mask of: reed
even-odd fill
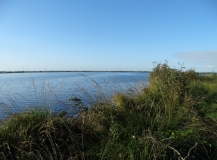
[[[134,92],[126,93],[118,93],[108,100],[104,94],[102,89],[92,78],[91,80],[96,86],[102,94],[100,100],[90,108],[80,104],[79,107],[84,108],[79,114],[72,117],[67,117],[63,114],[52,114],[48,111],[40,109],[36,109],[12,115],[3,121],[0,126],[0,159],[69,159],[106,159],[110,160],[115,159],[151,159],[217,159],[217,146],[216,142],[217,138],[217,77],[213,74],[209,76],[200,76],[193,70],[183,72],[182,69],[173,69],[169,67],[167,63],[163,64],[157,64],[150,75],[149,84]],[[79,100],[73,98],[70,100]]]

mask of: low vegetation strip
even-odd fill
[[[211,74],[208,76],[201,76],[193,70],[189,70],[184,72],[180,69],[171,69],[166,62],[163,64],[157,64],[150,75],[149,81],[149,85],[143,88],[141,92],[134,96],[120,93],[113,96],[113,101],[107,101],[98,103],[89,109],[85,108],[77,116],[71,117],[66,117],[65,114],[52,114],[48,111],[39,109],[29,112],[25,112],[11,116],[4,120],[0,125],[0,159],[34,159],[39,160],[92,159],[106,159],[110,160],[123,159],[127,159],[138,160],[142,159],[153,160],[163,159],[167,160],[178,159],[217,159],[217,74]]]
[[[54,71],[56,70],[49,71],[45,70],[46,71],[0,71],[0,75],[2,73],[47,73],[52,72],[50,73],[57,72],[144,72],[149,73],[149,71],[93,71],[89,70],[85,71],[87,70],[83,71],[82,70],[78,71],[74,70],[75,71],[70,70],[66,71],[68,70],[58,70]]]

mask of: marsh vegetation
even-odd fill
[[[111,101],[101,101],[95,104],[90,108],[81,110],[79,114],[72,117],[68,117],[63,114],[51,114],[48,110],[36,109],[12,115],[1,122],[0,129],[0,159],[34,159],[38,160],[93,159],[130,159],[134,160],[146,159],[150,160],[159,159],[217,159],[217,77],[214,73],[209,76],[199,76],[194,70],[182,71],[182,69],[173,69],[169,67],[167,63],[156,65],[150,75],[148,85],[143,87],[140,91],[135,94],[119,93],[114,95]],[[87,107],[78,105],[80,107]]]

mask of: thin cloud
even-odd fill
[[[186,52],[180,53],[175,55],[176,57],[191,63],[194,65],[202,65],[203,67],[210,68],[217,68],[217,51],[201,51],[197,52]]]
[[[217,66],[215,65],[209,65],[206,67],[211,68],[215,68]]]

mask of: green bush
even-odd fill
[[[79,115],[72,117],[65,117],[65,113],[52,115],[48,111],[36,110],[29,112],[25,112],[9,117],[0,124],[0,159],[51,159],[55,160],[74,159],[142,159],[154,160],[163,159],[201,159],[216,159],[217,155],[217,147],[216,143],[217,139],[217,90],[217,79],[214,75],[203,77],[199,76],[194,70],[184,71],[170,68],[168,64],[157,64],[150,75],[149,83],[137,96],[131,96],[120,93],[113,96],[113,100],[97,103],[91,108],[86,110],[82,110]],[[80,101],[74,97],[72,101]]]
[[[191,70],[186,70],[188,71],[184,72],[184,75],[186,79],[186,80],[188,83],[192,81],[197,80],[199,78],[199,74],[194,71],[196,70],[192,69],[189,69]]]
[[[154,91],[158,92],[166,99],[170,101],[171,99],[178,102],[182,102],[184,97],[186,84],[186,80],[183,72],[182,71],[182,70],[175,69],[171,69],[166,62],[163,64],[157,64],[156,66],[151,73],[149,78],[150,86]]]

